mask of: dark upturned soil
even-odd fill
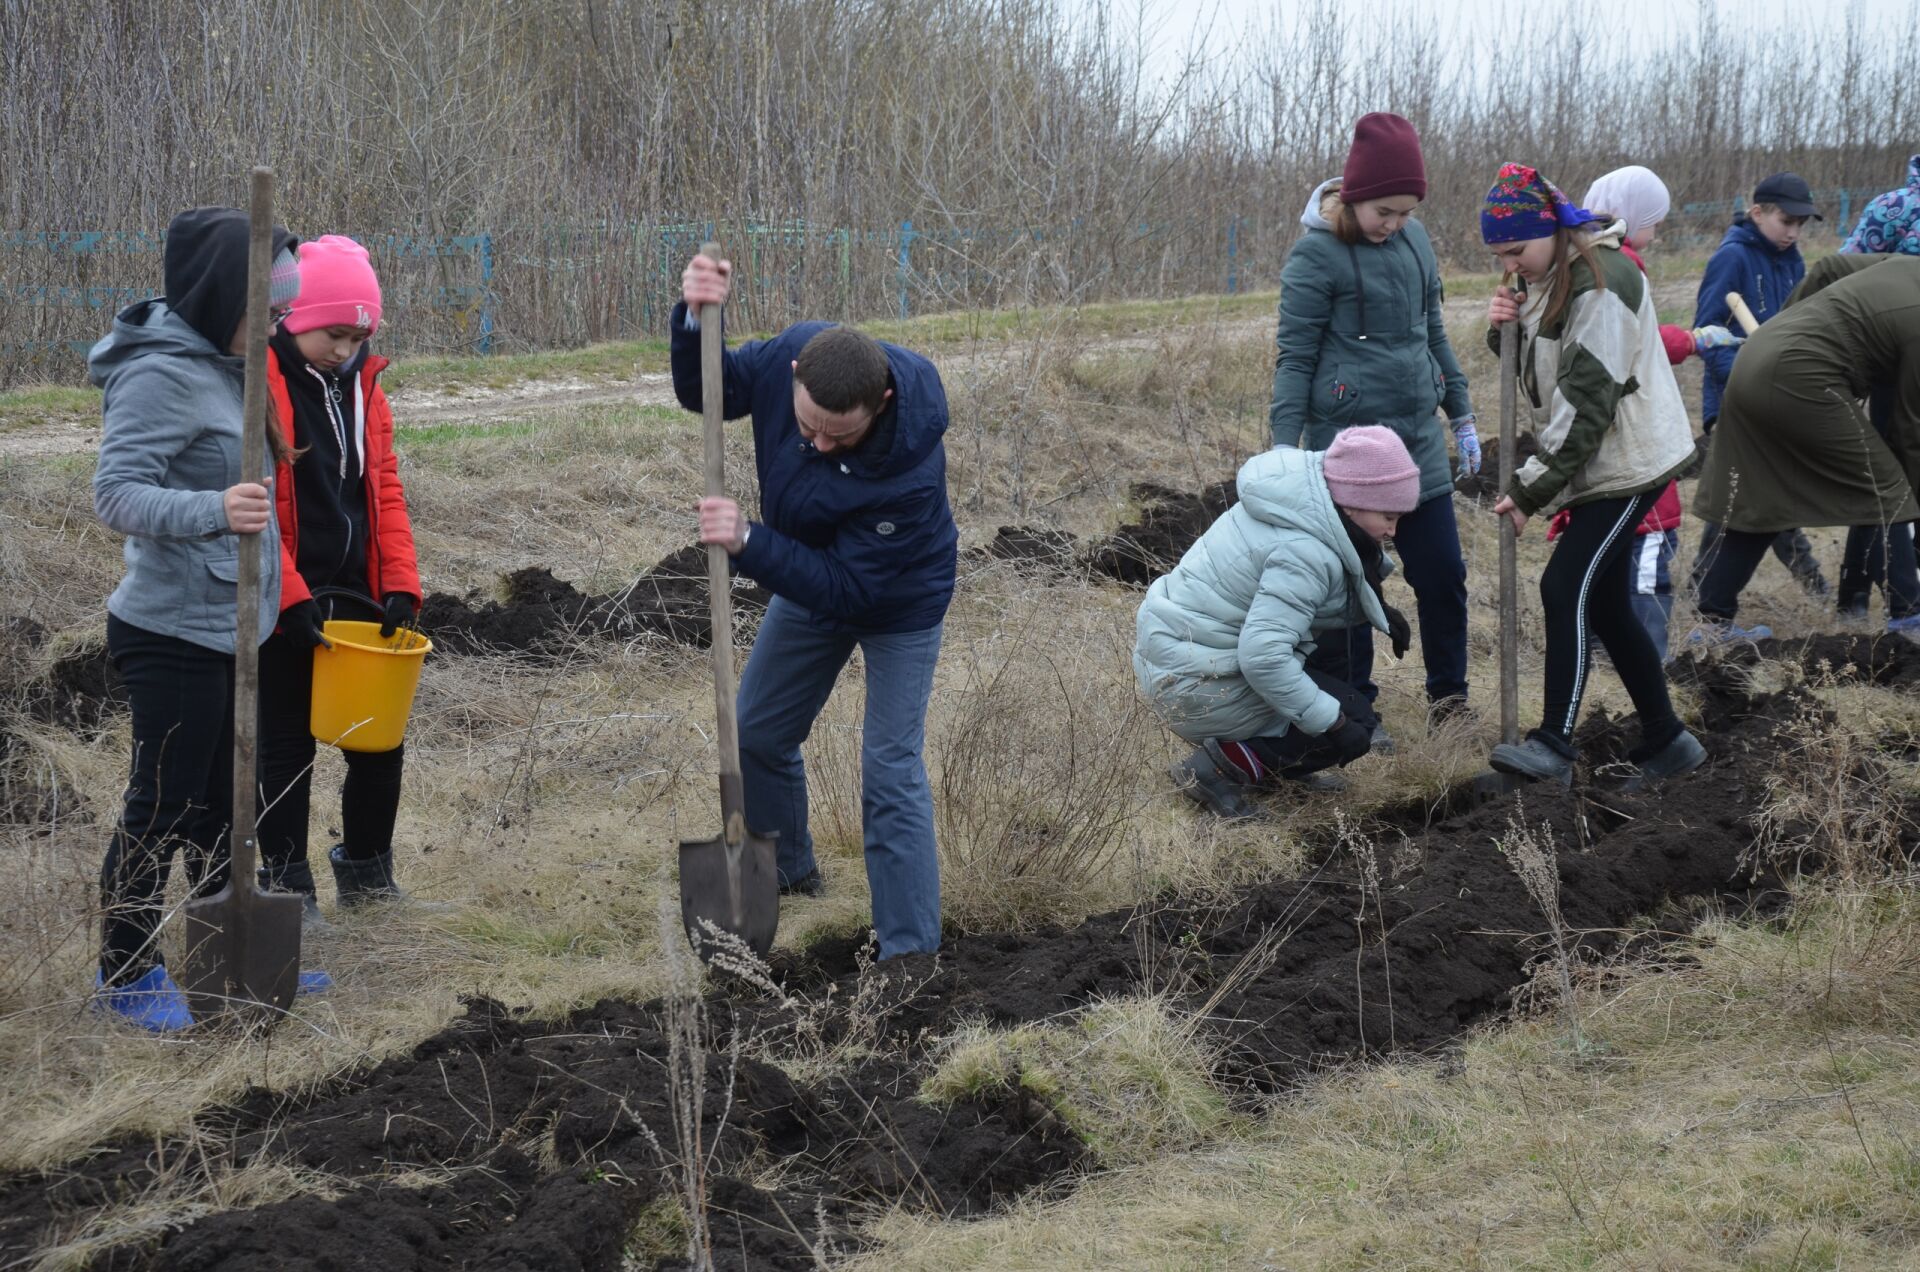
[[[1494,501],[1503,493],[1499,479],[1498,434],[1482,432],[1481,437],[1483,452],[1483,465],[1479,473],[1463,477],[1459,475],[1457,456],[1454,462],[1456,492],[1478,501]],[[1516,436],[1516,468],[1538,452],[1537,440],[1533,432],[1525,431]]]
[[[1019,526],[1000,526],[992,540],[963,554],[963,565],[974,568],[995,563],[1008,563],[1019,573],[1028,577],[1050,579],[1083,572],[1077,537],[1069,532],[1043,527]]]
[[[1140,507],[1139,518],[1090,545],[1086,560],[1092,572],[1134,586],[1144,587],[1171,569],[1206,529],[1237,500],[1235,482],[1231,479],[1206,486],[1198,495],[1147,482],[1133,484],[1130,495]]]
[[[712,641],[706,549],[693,544],[662,559],[621,592],[587,596],[543,567],[529,567],[507,576],[504,602],[470,594],[465,600],[443,593],[431,593],[424,601],[418,624],[440,650],[451,654],[510,653],[557,655],[586,635],[623,640],[650,635],[670,642],[704,648]],[[737,628],[748,632],[767,605],[768,592],[737,578],[732,593]]]
[[[1741,667],[1764,653],[1898,687],[1920,680],[1920,649],[1896,638],[1816,637],[1677,665],[1702,702],[1712,764],[1663,797],[1626,795],[1608,762],[1633,742],[1629,729],[1602,717],[1583,729],[1583,780],[1574,792],[1535,790],[1477,803],[1468,794],[1372,816],[1364,827],[1378,853],[1380,888],[1363,889],[1351,850],[1324,844],[1310,878],[1268,882],[1217,905],[1179,902],[1097,916],[1071,929],[955,937],[939,954],[861,968],[849,940],[782,957],[778,972],[804,1007],[782,1006],[744,989],[707,998],[702,1132],[716,1263],[725,1268],[801,1268],[857,1244],[861,1218],[891,1206],[966,1216],[1036,1190],[1065,1187],[1092,1162],[1052,1109],[1026,1095],[934,1108],[913,1098],[932,1063],[931,1041],[964,1021],[1019,1024],[1150,983],[1209,1008],[1210,1027],[1227,1052],[1222,1079],[1245,1095],[1285,1091],[1329,1066],[1394,1053],[1432,1053],[1510,1009],[1529,979],[1545,920],[1494,844],[1516,818],[1553,827],[1562,908],[1584,960],[1618,955],[1636,917],[1681,929],[1699,903],[1750,904],[1762,888],[1743,868],[1766,778],[1803,703],[1796,691],[1753,697]],[[173,1269],[618,1269],[635,1218],[672,1196],[677,1146],[667,1076],[674,1056],[669,1005],[605,1002],[560,1021],[530,1022],[490,1001],[472,1002],[467,1017],[409,1054],[304,1098],[263,1092],[201,1119],[205,1151],[239,1162],[266,1151],[352,1180],[338,1200],[310,1198],[210,1216],[99,1260],[97,1267]],[[170,1150],[145,1141],[108,1147],[55,1173],[0,1181],[0,1256],[29,1249],[47,1232],[144,1186]],[[767,1062],[855,1034],[871,1044],[834,1077],[803,1082]]]

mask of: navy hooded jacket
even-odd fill
[[[794,325],[769,340],[749,342],[724,353],[724,418],[752,417],[762,520],[753,522],[747,545],[733,560],[739,571],[821,619],[850,630],[877,633],[925,630],[941,622],[954,592],[958,533],[948,505],[943,437],[949,420],[944,388],[930,360],[884,342],[895,393],[860,446],[823,455],[801,436],[793,406],[793,363],[808,340],[833,323],[809,322]],[[698,329],[688,329],[684,302],[671,315],[671,366],[676,395],[686,410],[702,410]]]
[[[1782,251],[1767,240],[1744,214],[1734,220],[1705,268],[1697,298],[1694,326],[1720,325],[1742,334],[1724,297],[1730,292],[1739,292],[1757,321],[1763,323],[1779,311],[1807,271],[1798,244]],[[1718,419],[1720,398],[1731,372],[1738,346],[1703,350],[1703,421]]]

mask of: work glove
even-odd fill
[[[1366,754],[1371,746],[1371,734],[1369,730],[1349,718],[1343,712],[1324,738],[1333,745],[1339,758],[1337,763],[1343,766]]]
[[[1725,326],[1717,325],[1709,325],[1694,329],[1692,333],[1694,340],[1696,354],[1710,349],[1736,347],[1745,342],[1745,337],[1735,333]]]
[[[310,597],[282,610],[280,618],[280,630],[297,649],[310,650],[321,646],[332,647],[323,632],[324,616],[317,602]]]
[[[1450,422],[1462,467],[1469,475],[1478,474],[1482,466],[1483,452],[1477,433],[1475,416],[1470,413]]]
[[[405,593],[393,592],[385,595],[383,620],[379,632],[381,638],[391,638],[397,629],[403,626],[411,627],[415,613],[413,598]]]
[[[1383,603],[1393,655],[1397,659],[1403,659],[1409,650],[1411,641],[1411,632],[1410,625],[1404,614],[1396,607]]]

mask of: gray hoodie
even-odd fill
[[[138,302],[117,314],[112,331],[89,351],[90,379],[104,390],[104,430],[94,482],[95,511],[106,526],[125,535],[126,576],[107,601],[110,612],[126,623],[224,653],[234,652],[238,543],[226,520],[222,492],[241,481],[241,430],[244,360],[217,348],[159,299]],[[263,640],[273,632],[279,616],[280,555],[277,519],[272,517],[262,538],[260,633]]]

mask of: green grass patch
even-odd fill
[[[646,1267],[687,1257],[691,1230],[683,1204],[674,1195],[658,1196],[642,1210],[630,1229],[622,1250],[625,1267]]]
[[[55,422],[70,422],[87,419],[98,422],[101,409],[101,392],[95,388],[46,385],[36,385],[0,392],[0,431]]]
[[[544,959],[595,958],[605,955],[612,946],[604,932],[539,921],[496,910],[484,911],[469,908],[450,918],[445,925],[446,931],[477,946],[503,954],[526,955]]]
[[[620,430],[682,429],[697,426],[697,418],[675,408],[656,405],[618,405],[580,410],[533,407],[525,415],[467,420],[403,427],[398,434],[398,447],[404,451],[470,442],[533,437],[599,433]]]
[[[659,373],[668,370],[668,343],[664,338],[590,345],[580,348],[494,356],[438,356],[397,358],[381,380],[389,389],[430,390],[437,386],[506,388],[533,380],[578,379],[601,381],[629,379],[639,373]]]

